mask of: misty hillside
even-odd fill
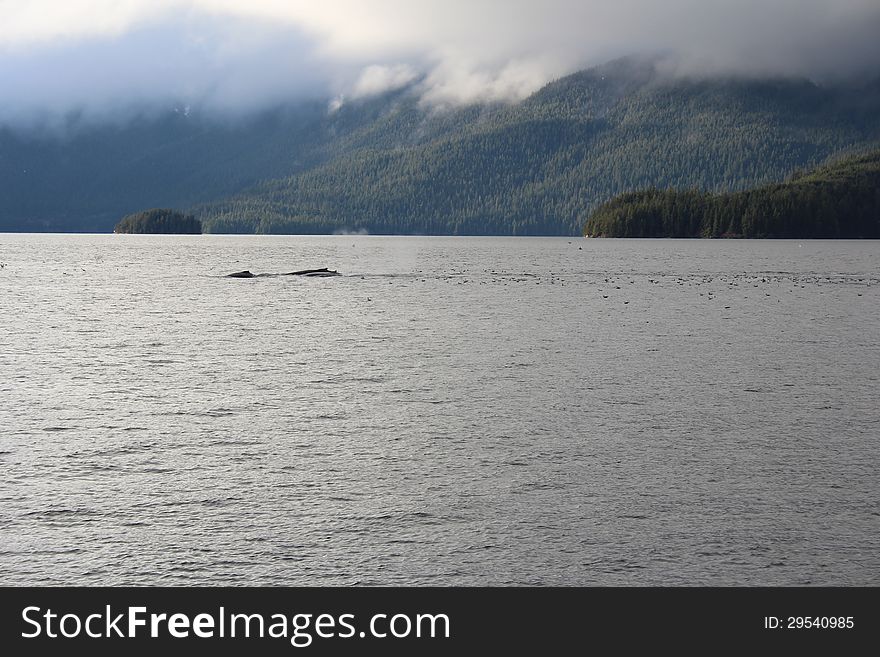
[[[423,106],[411,89],[346,104],[332,113],[324,102],[277,110],[246,122],[221,123],[198,114],[179,111],[118,127],[79,127],[60,138],[0,132],[0,230],[109,230],[125,214],[151,207],[174,207],[195,212],[207,232],[307,233],[365,229],[374,233],[477,234],[579,234],[593,208],[622,192],[653,187],[731,191],[782,180],[796,169],[813,167],[834,154],[880,143],[880,87],[879,83],[821,87],[803,80],[741,80],[664,81],[656,77],[651,66],[624,60],[557,80],[517,105],[475,105],[449,110]]]
[[[245,123],[224,123],[179,110],[136,120],[122,126],[80,125],[72,118],[70,126],[47,133],[20,133],[0,128],[0,230],[109,231],[123,215],[157,206],[186,207],[233,193],[265,178],[288,174],[309,163],[309,158],[321,138],[313,128],[323,117],[323,106],[273,111]]]

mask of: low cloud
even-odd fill
[[[143,108],[183,102],[208,111],[239,114],[296,98],[360,98],[415,83],[424,102],[438,104],[521,99],[556,77],[624,55],[666,53],[665,68],[675,74],[797,75],[819,80],[879,71],[880,55],[880,4],[875,0],[543,0],[370,0],[129,0],[0,0],[0,122],[47,122],[75,111],[98,120]]]
[[[394,65],[372,65],[365,68],[353,86],[352,97],[370,96],[402,88],[410,83],[418,77],[418,70],[407,64],[398,64]]]

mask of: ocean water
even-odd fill
[[[880,583],[880,242],[610,240],[502,238],[6,235],[0,245],[0,584],[285,585],[873,585]],[[242,269],[271,274],[325,265],[344,274],[334,278],[265,277],[232,280],[222,275]]]

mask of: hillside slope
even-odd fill
[[[0,230],[110,231],[121,216],[153,207],[173,207],[196,214],[207,232],[318,233],[355,229],[378,233],[467,234],[578,234],[596,206],[622,192],[651,187],[730,191],[781,180],[797,169],[815,166],[835,154],[880,143],[880,85],[877,81],[845,86],[818,86],[805,80],[663,80],[648,61],[622,60],[554,81],[518,105],[491,104],[441,109],[420,104],[416,85],[377,97],[349,102],[332,112],[324,101],[274,109],[251,119],[224,120],[181,109],[119,125],[87,125],[75,119],[60,133],[23,133],[0,128]]]
[[[458,113],[459,125],[430,139],[412,139],[422,125],[411,104],[403,104],[378,120],[372,130],[394,124],[385,138],[353,146],[318,166],[288,177],[264,182],[246,192],[196,209],[209,232],[329,232],[342,228],[380,233],[470,234],[578,234],[593,208],[622,191],[650,187],[693,187],[706,190],[737,190],[781,179],[797,168],[814,166],[836,152],[880,141],[880,92],[876,86],[865,89],[823,88],[804,81],[680,81],[666,84],[639,67],[619,64],[578,74],[549,85],[518,106],[481,108],[480,113]]]

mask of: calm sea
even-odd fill
[[[535,585],[863,585],[880,583],[880,242],[610,240],[491,238],[6,235],[0,245],[0,584]],[[344,277],[224,279],[229,272],[277,273],[325,265]]]

